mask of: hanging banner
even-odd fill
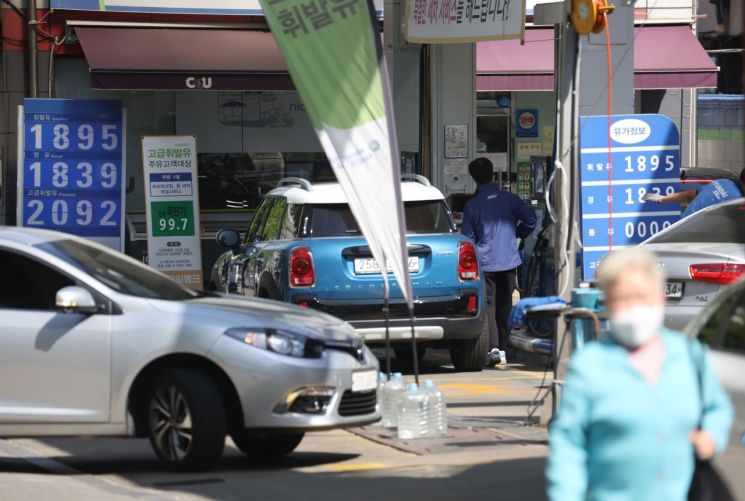
[[[264,13],[258,0],[50,0],[50,8],[57,10],[84,10],[118,12],[133,12],[183,14],[216,15],[263,15]],[[382,17],[383,11],[383,0],[375,0],[376,13]],[[308,5],[315,5],[313,0]]]
[[[483,40],[522,39],[524,35],[525,15],[525,0],[406,0],[406,9],[404,29],[404,38],[411,43],[451,43],[474,42]]]
[[[607,115],[580,117],[580,163],[582,230],[583,278],[591,281],[601,259],[609,252],[611,236],[614,250],[640,243],[680,219],[680,203],[661,204],[645,202],[643,198],[646,193],[669,195],[679,190],[680,168],[680,143],[678,128],[668,117],[656,114],[614,115],[609,132]],[[608,133],[612,140],[612,187],[609,194],[608,161]],[[612,225],[608,225],[612,210]]]
[[[401,195],[400,160],[392,112],[388,75],[373,5],[370,0],[331,0],[327,3],[309,4],[317,7],[311,9],[305,0],[263,0],[265,15],[317,134],[363,234],[381,269],[391,269],[398,283],[399,289],[411,309],[413,305],[408,265],[408,257]],[[384,272],[385,284],[389,286],[387,276]]]
[[[124,156],[125,132],[124,115],[121,102],[109,100],[37,99],[24,99],[23,105],[19,106],[18,141],[18,179],[17,218],[19,226],[50,229],[88,238],[118,251],[124,251]]]
[[[148,255],[149,265],[185,285],[197,289],[202,289],[202,270],[197,169],[196,141],[194,136],[142,136],[142,145],[148,241]]]

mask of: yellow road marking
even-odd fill
[[[394,465],[383,463],[354,463],[350,464],[343,464],[327,465],[327,468],[339,472],[350,472],[383,469],[393,467]]]
[[[512,391],[501,388],[495,384],[486,385],[481,384],[450,383],[452,384],[446,384],[439,386],[447,393],[485,394],[498,394],[511,393]]]

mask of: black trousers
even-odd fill
[[[484,272],[487,320],[489,324],[489,340],[490,348],[498,347],[503,350],[507,349],[507,342],[509,334],[508,327],[508,319],[512,306],[512,295],[516,287],[516,269],[494,272]]]

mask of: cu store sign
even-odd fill
[[[19,157],[21,163],[18,179],[18,222],[20,226],[51,229],[89,238],[117,250],[123,250],[124,182],[124,120],[121,102],[105,100],[25,99],[19,113]]]

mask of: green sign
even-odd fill
[[[194,215],[193,201],[170,201],[166,202],[151,202],[151,219],[153,235],[157,237],[184,236],[192,236],[195,234]]]

